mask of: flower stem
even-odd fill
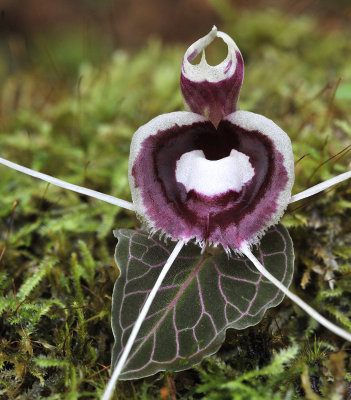
[[[96,191],[72,184],[64,181],[36,171],[19,165],[2,158],[0,158],[0,163],[8,167],[16,170],[23,173],[42,180],[60,187],[66,189],[101,200],[106,202],[129,210],[134,211],[134,207],[133,203]]]
[[[325,190],[326,189],[347,179],[351,178],[351,171],[347,171],[347,172],[341,174],[316,185],[291,197],[289,203],[292,203],[311,196]]]
[[[351,334],[342,329],[331,322],[321,315],[292,292],[287,288],[277,279],[265,269],[265,268],[257,259],[252,253],[246,243],[241,248],[241,250],[249,259],[255,266],[259,272],[263,275],[288,297],[292,300],[313,318],[332,332],[346,340],[351,342]]]
[[[176,245],[162,269],[155,284],[154,285],[137,319],[136,320],[123,352],[121,356],[116,364],[112,375],[109,381],[101,400],[109,400],[112,396],[115,385],[128,357],[138,333],[143,322],[148,312],[154,298],[161,284],[167,273],[170,268],[184,245],[184,241],[179,241]]]

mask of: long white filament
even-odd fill
[[[133,203],[96,191],[72,184],[64,181],[36,171],[19,165],[2,158],[0,158],[0,163],[6,166],[28,175],[42,180],[60,187],[66,189],[88,196],[101,200],[106,202],[129,210],[134,211],[134,207]]]
[[[123,208],[133,211],[135,211],[133,203],[109,195],[66,182],[43,173],[38,172],[7,160],[0,157],[0,163],[8,167],[23,173],[63,188],[92,197]],[[351,178],[351,170],[325,181],[310,188],[291,197],[289,204],[311,196],[325,190],[329,187]]]
[[[288,297],[292,300],[314,319],[331,331],[337,335],[350,342],[351,342],[351,334],[337,326],[332,323],[316,311],[288,289],[282,283],[266,270],[263,266],[252,253],[246,243],[241,248],[241,250],[249,259],[255,266],[259,272],[263,275]]]
[[[115,368],[106,388],[101,400],[109,400],[113,393],[115,385],[127,359],[131,350],[138,333],[143,322],[148,312],[154,298],[162,282],[173,263],[176,258],[184,245],[184,241],[179,241],[176,245],[162,269],[155,284],[152,289],[134,325],[123,352],[115,367]]]
[[[326,189],[347,179],[351,178],[351,171],[347,171],[347,172],[341,174],[337,176],[327,180],[308,189],[304,191],[292,196],[289,202],[290,203],[292,203],[311,196],[325,190]]]

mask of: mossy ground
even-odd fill
[[[0,247],[0,399],[32,399],[46,397],[53,399],[99,399],[106,384],[113,338],[110,326],[111,293],[119,272],[113,258],[115,241],[111,230],[123,227],[134,228],[139,224],[133,214],[110,205],[51,186],[1,166]],[[81,58],[77,64],[75,49],[68,52],[53,45],[51,56],[70,66],[69,73],[57,77],[38,67],[9,75],[2,81],[0,136],[1,157],[74,183],[130,200],[127,169],[130,138],[136,129],[158,114],[183,109],[179,85],[179,69],[185,46],[167,46],[153,40],[147,47],[135,54],[119,50],[108,60],[94,65]],[[351,32],[322,32],[311,18],[303,17],[293,19],[275,11],[235,13],[220,2],[211,1],[225,20],[221,28],[236,39],[246,62],[245,79],[240,102],[241,108],[265,115],[272,119],[292,137],[296,161],[296,192],[349,169],[351,128]],[[114,399],[320,399],[349,399],[351,395],[351,346],[318,325],[287,299],[278,308],[269,311],[259,325],[242,331],[230,331],[220,351],[191,370],[173,374],[161,373],[143,380],[119,382]],[[329,192],[290,207],[283,221],[290,231],[295,244],[296,268],[293,290],[333,321],[351,331],[351,186],[346,182]],[[213,51],[210,55],[214,61],[221,56]],[[0,70],[6,70],[5,61],[0,61]]]

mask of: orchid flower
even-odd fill
[[[252,252],[250,248],[259,243],[267,230],[278,223],[289,203],[311,196],[351,177],[351,170],[293,196],[291,192],[294,182],[294,161],[290,137],[273,122],[265,117],[251,112],[238,110],[238,99],[244,75],[243,58],[237,46],[229,36],[214,27],[208,34],[191,45],[185,53],[182,65],[180,84],[185,104],[189,111],[178,111],[156,117],[136,131],[131,142],[129,164],[129,181],[133,203],[68,183],[0,158],[0,163],[16,170],[64,188],[84,194],[135,212],[146,229],[150,234],[159,233],[177,243],[169,255],[132,328],[123,350],[113,367],[113,373],[102,400],[108,400],[121,373],[156,294],[169,270],[183,248],[190,240],[204,251],[208,245],[222,247],[230,258],[234,255],[248,258],[261,274],[321,324],[339,336],[351,342],[351,334],[336,326],[319,314],[294,294],[279,280],[271,274]],[[216,38],[222,39],[228,47],[227,57],[218,65],[212,67],[206,62],[205,49]],[[191,62],[202,52],[201,61],[195,65]]]

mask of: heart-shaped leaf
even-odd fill
[[[225,333],[228,328],[242,329],[257,324],[262,318],[266,310],[279,304],[284,296],[277,288],[262,276],[246,258],[230,257],[220,248],[211,249],[200,255],[200,248],[191,243],[184,247],[168,273],[157,294],[137,337],[120,379],[133,379],[151,375],[161,370],[177,371],[187,369],[218,350],[225,338]],[[174,247],[174,242],[166,244],[162,241],[152,238],[145,232],[121,229],[114,232],[118,240],[116,251],[116,261],[120,271],[120,275],[114,287],[112,313],[112,324],[115,340],[112,356],[113,366],[123,350],[135,321],[162,268]],[[290,285],[293,273],[293,245],[287,230],[279,224],[269,230],[253,253],[269,271],[286,286]]]

